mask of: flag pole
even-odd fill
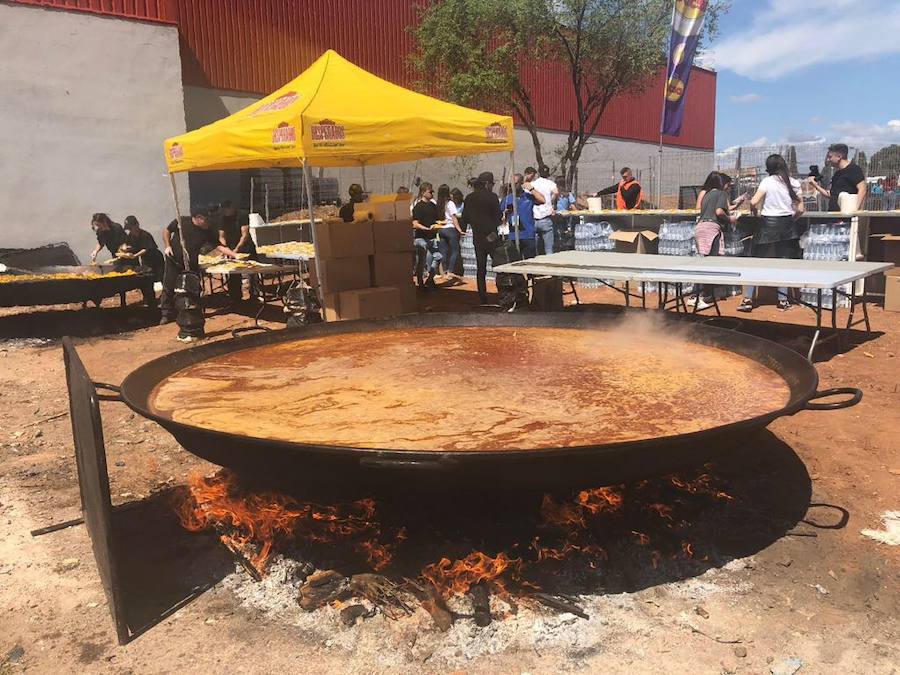
[[[660,122],[657,177],[657,208],[662,208],[662,184],[663,162],[663,129],[665,117],[668,88],[668,84],[671,73],[672,65],[671,61],[672,51],[672,41],[677,2],[673,0],[672,5],[672,14],[670,22],[669,40],[666,72],[663,85],[663,101],[661,118]]]

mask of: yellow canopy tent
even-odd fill
[[[508,151],[513,165],[513,118],[466,108],[405,89],[371,74],[340,56],[336,51],[328,50],[300,75],[266,97],[244,109],[204,127],[166,140],[164,146],[177,212],[180,212],[173,174],[180,172],[303,166],[307,195],[311,195],[309,167],[365,166],[440,157]],[[314,221],[312,199],[309,200],[310,222]],[[316,229],[312,227],[314,247]]]
[[[358,67],[329,49],[303,73],[265,98],[217,122],[165,141],[166,161],[170,172],[297,166],[299,161],[307,165],[329,167],[390,163],[427,158],[513,150],[513,122],[511,117],[469,109],[414,92],[386,81]]]

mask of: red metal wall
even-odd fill
[[[42,6],[57,9],[63,9],[88,12],[92,13],[171,24],[177,24],[177,11],[176,0],[11,0],[23,4]]]
[[[408,87],[416,79],[406,59],[415,46],[407,27],[416,23],[416,3],[404,0],[169,0],[13,0],[22,3],[179,24],[184,84],[262,94],[277,88],[301,72],[329,47],[362,67],[386,79]],[[600,135],[658,143],[664,77],[662,72],[641,95],[620,97],[609,105],[599,130]],[[694,68],[688,93],[682,136],[664,139],[666,144],[710,150],[714,147],[716,76],[714,72]],[[547,130],[566,131],[574,109],[573,97],[567,93],[565,70],[561,65],[542,69],[542,87],[533,87],[538,124]]]

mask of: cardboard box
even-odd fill
[[[342,258],[324,258],[320,260],[321,284],[323,293],[339,293],[345,291],[367,288],[371,286],[371,275],[368,255]]]
[[[402,251],[411,252],[413,248],[413,237],[411,220],[408,216],[406,220],[402,219],[383,221],[376,221],[372,223],[375,254],[386,252],[397,252]]]
[[[315,236],[318,254],[322,259],[333,258],[347,258],[359,256],[367,256],[374,253],[374,246],[371,221],[347,223],[340,221],[327,221],[315,224]]]
[[[332,322],[340,320],[340,316],[339,293],[325,293],[323,296],[323,314],[326,322]]]
[[[363,289],[347,291],[340,293],[339,303],[340,315],[341,320],[368,319],[385,317],[398,315],[402,313],[401,298],[399,290],[395,287],[375,287]]]
[[[657,253],[658,247],[658,234],[650,230],[644,230],[642,231],[619,231],[613,232],[609,237],[615,241],[616,252],[633,253],[642,253],[653,254]]]
[[[397,288],[400,294],[401,308],[401,314],[418,313],[418,294],[415,286],[411,281],[407,283],[398,285]]]
[[[354,222],[369,221],[378,221],[391,220],[395,219],[396,210],[393,198],[389,201],[378,201],[371,197],[368,201],[354,204]]]
[[[900,269],[895,268],[885,273],[885,288],[884,309],[887,311],[900,312]]]
[[[884,247],[884,252],[883,261],[893,263],[895,266],[900,267],[900,235],[882,235],[881,240]]]
[[[394,252],[377,253],[370,258],[372,262],[372,286],[396,286],[410,284],[413,275],[412,260],[412,254],[409,250],[408,251]]]

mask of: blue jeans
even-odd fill
[[[424,285],[424,271],[427,266],[429,273],[429,280],[436,274],[437,266],[441,259],[441,255],[438,251],[438,246],[436,240],[432,239],[427,240],[420,237],[414,238],[414,265],[416,278],[419,286]]]
[[[456,270],[460,252],[460,235],[455,227],[444,227],[439,230],[439,235],[438,246],[442,260],[445,273],[449,273],[456,274]]]
[[[554,252],[554,225],[551,217],[535,220],[536,241],[543,243],[543,251],[540,250],[540,243],[538,246],[538,253],[549,255]]]

